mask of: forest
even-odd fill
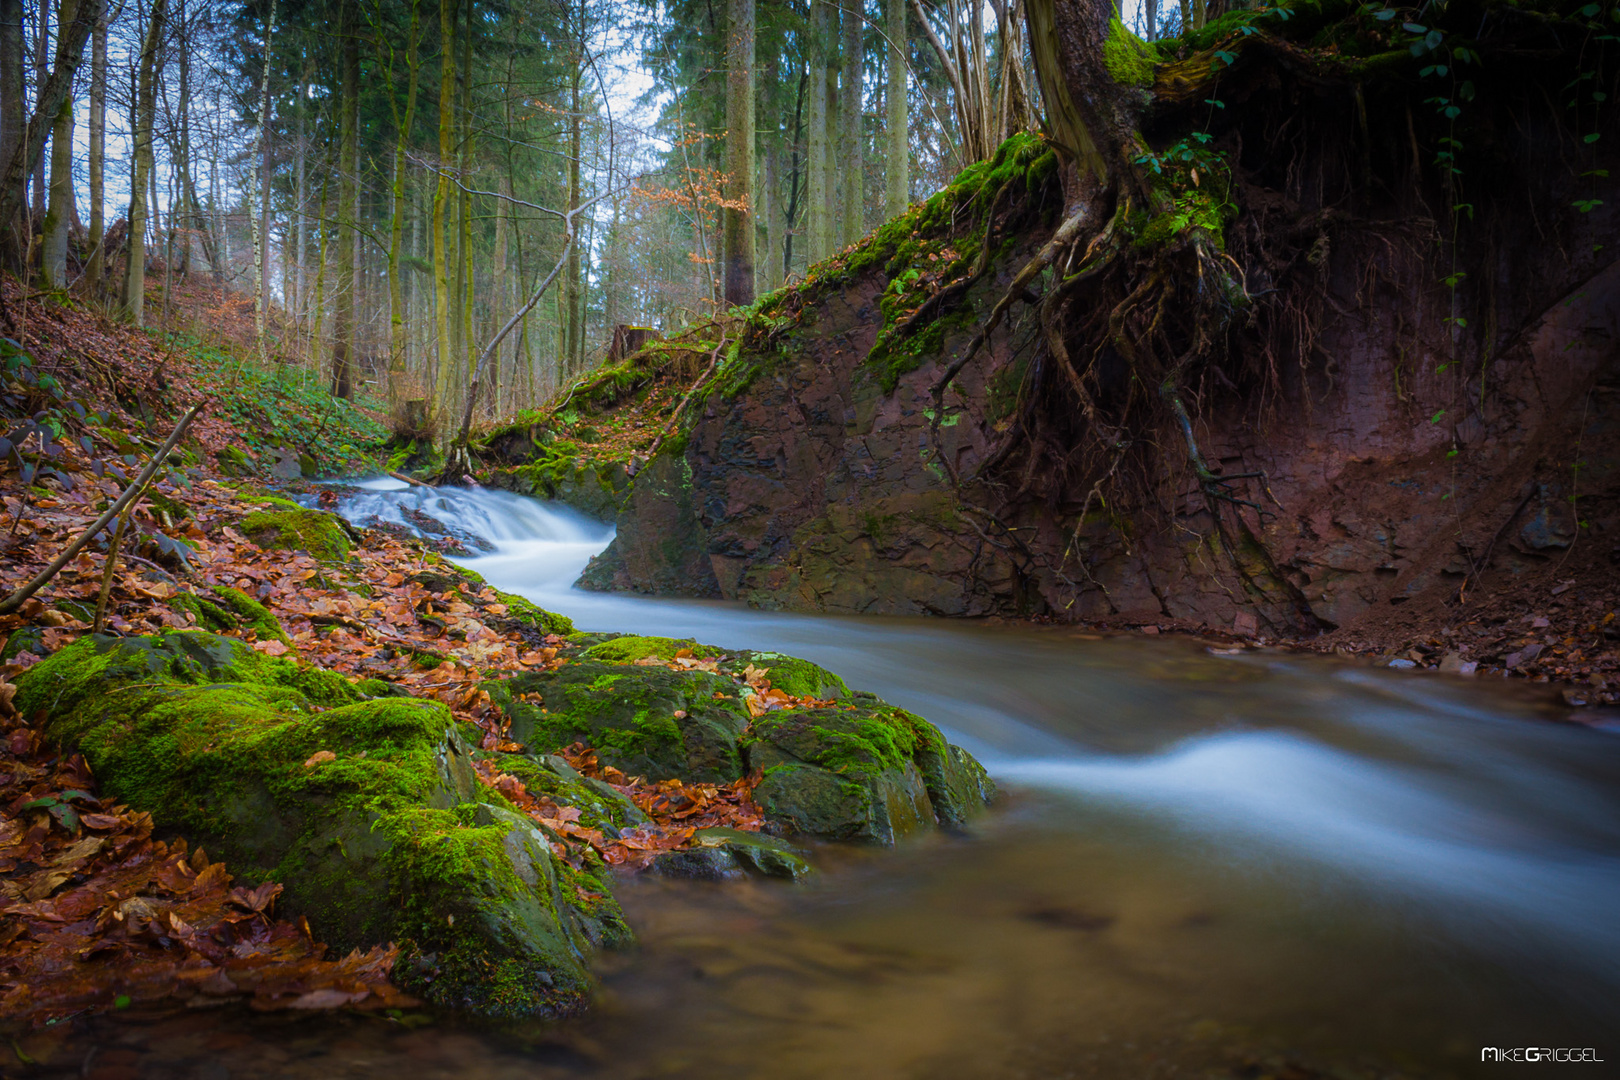
[[[1438,1078],[1492,1074],[1505,1062],[1614,1060],[1620,875],[1620,191],[1620,2],[1613,0],[8,0],[4,0],[0,4],[0,1043],[0,1074],[34,1077],[983,1077]]]

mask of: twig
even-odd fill
[[[140,495],[168,454],[179,441],[202,407],[200,402],[185,414],[167,440],[154,455],[143,470],[118,499],[93,524],[65,549],[39,574],[0,603],[0,615],[11,614],[59,572],[63,567],[116,517]]]
[[[411,485],[431,488],[431,485],[402,473],[389,470],[385,470],[386,475]]]
[[[120,517],[111,539],[91,632],[99,635],[102,631],[108,602],[119,556],[120,549],[128,524],[131,512],[136,504],[132,503]]]

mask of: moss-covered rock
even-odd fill
[[[573,806],[581,811],[580,821],[585,827],[600,829],[610,836],[616,836],[620,830],[644,823],[647,817],[628,797],[603,781],[582,776],[558,755],[502,754],[499,761],[500,768],[523,782],[530,795],[550,797],[557,804]]]
[[[229,631],[238,629],[241,624],[241,619],[228,609],[193,593],[181,591],[169,601],[172,609],[190,614],[197,627],[214,631]]]
[[[748,714],[738,698],[738,687],[730,679],[700,671],[673,671],[666,667],[584,661],[546,672],[529,672],[485,684],[493,699],[511,719],[511,737],[542,754],[582,740],[596,750],[602,763],[655,780],[674,778],[727,782],[743,775],[739,742],[748,725]]]
[[[983,769],[965,751],[949,745],[936,727],[920,717],[884,703],[869,694],[857,694],[853,705],[771,712],[755,720],[746,750],[749,768],[764,771],[753,796],[764,812],[799,832],[829,838],[891,844],[907,834],[939,824],[958,826],[983,809],[994,796],[994,789]]]
[[[347,525],[336,515],[313,509],[299,508],[263,510],[248,515],[238,524],[238,529],[259,547],[268,549],[302,550],[324,561],[341,561],[347,559],[350,549],[350,539]]]
[[[9,634],[0,650],[0,663],[8,662],[25,651],[39,657],[47,655],[51,651],[44,645],[44,627],[31,626],[18,628]]]
[[[677,639],[653,636],[621,635],[591,646],[583,652],[583,658],[613,663],[631,663],[650,657],[668,661],[680,654],[697,659],[709,659],[726,655],[719,648],[701,644],[692,639]]]
[[[404,953],[395,977],[401,985],[437,1004],[497,1017],[566,1012],[582,1004],[591,988],[586,960],[593,945],[623,941],[627,932],[604,878],[583,890],[598,898],[583,909],[577,871],[560,863],[540,830],[477,784],[468,750],[442,704],[414,699],[363,699],[362,691],[337,675],[258,654],[237,641],[196,630],[136,638],[86,637],[27,671],[18,681],[18,707],[47,710],[47,735],[84,753],[109,796],[151,813],[156,822],[224,855],[245,880],[267,877],[283,882],[285,911],[306,915],[315,931],[339,949],[398,941]]]
[[[230,586],[218,585],[212,590],[228,608],[241,627],[254,631],[260,640],[277,639],[291,646],[292,642],[279,620],[264,605],[253,599],[239,589]]]

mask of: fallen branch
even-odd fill
[[[402,473],[390,470],[386,470],[386,475],[411,485],[430,488],[434,485],[431,485]]]
[[[169,453],[182,437],[203,406],[199,403],[186,413],[166,441],[153,456],[143,470],[118,499],[87,529],[34,578],[0,603],[0,616],[14,612],[36,592],[47,583],[103,529],[141,494]]]

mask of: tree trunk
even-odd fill
[[[68,283],[66,258],[69,234],[74,216],[74,189],[72,173],[74,117],[70,95],[65,97],[56,115],[52,129],[49,207],[43,226],[42,272],[46,288],[65,289]],[[58,20],[61,27],[73,24],[78,3],[92,0],[61,0]]]
[[[34,85],[36,89],[44,85],[48,76],[47,44],[50,39],[49,15],[50,7],[48,3],[39,3],[34,8],[36,19],[33,37],[35,78]],[[27,137],[30,146],[37,137],[41,152],[32,158],[34,174],[30,182],[31,199],[30,216],[31,223],[40,221],[44,213],[44,159],[43,150],[46,143],[46,131],[32,125]],[[53,124],[56,113],[54,108],[44,117],[47,125]]]
[[[438,175],[432,209],[432,230],[436,343],[436,368],[432,408],[436,416],[447,402],[452,366],[449,260],[446,205],[451,193],[449,176],[455,140],[455,108],[456,66],[454,52],[457,0],[440,0],[441,70],[439,101],[439,146]]]
[[[153,165],[153,132],[157,54],[163,37],[167,0],[154,0],[140,56],[134,107],[134,137],[128,246],[123,299],[124,316],[136,326],[144,325],[145,233],[148,219],[147,190]]]
[[[863,222],[863,101],[864,45],[863,24],[864,0],[844,0],[843,25],[839,163],[843,193],[842,218],[840,230],[840,247],[857,242],[864,233]]]
[[[810,22],[809,91],[808,180],[806,197],[807,259],[811,265],[832,254],[828,193],[831,186],[831,174],[828,168],[829,116],[826,80],[834,14],[831,0],[813,0]]]
[[[583,347],[581,258],[578,244],[569,244],[564,278],[564,290],[567,323],[565,354],[561,369],[563,373],[575,370]],[[567,210],[571,216],[579,207],[582,197],[580,163],[582,151],[581,94],[582,64],[577,56],[572,75],[569,120]],[[578,32],[577,46],[582,53],[584,28],[582,14]]]
[[[420,31],[420,0],[412,0],[410,25],[407,44],[407,95],[403,119],[395,112],[397,134],[395,151],[388,267],[390,314],[390,349],[388,375],[388,399],[392,408],[399,408],[406,372],[407,332],[400,263],[404,216],[406,209],[406,151],[414,126],[419,72],[418,51]]]
[[[307,300],[308,181],[307,172],[308,143],[307,124],[310,72],[306,61],[304,77],[300,80],[294,140],[295,212],[293,223],[295,234],[295,255],[294,296],[283,300],[290,304],[300,336],[307,328]]]
[[[888,82],[886,100],[888,147],[885,165],[885,216],[890,219],[904,212],[909,204],[909,117],[908,100],[907,13],[905,0],[885,0],[886,34],[888,41]]]
[[[54,123],[64,102],[70,96],[73,80],[82,60],[85,45],[97,13],[92,4],[78,4],[72,22],[60,28],[54,65],[47,77],[40,80],[33,113],[20,133],[9,157],[0,163],[0,226],[12,240],[13,250],[20,253],[27,250],[27,239],[12,232],[16,216],[23,206],[27,176],[43,165],[46,129]],[[21,50],[19,46],[17,72],[22,73]],[[159,9],[164,0],[158,0]]]
[[[25,125],[25,58],[23,24],[24,12],[22,0],[0,0],[0,169],[7,168],[20,145]],[[0,234],[11,236],[10,220],[0,220]]]
[[[90,201],[90,218],[88,239],[90,254],[85,274],[87,290],[92,297],[101,300],[106,261],[103,248],[105,240],[105,155],[108,12],[107,0],[94,0],[99,11],[93,31],[88,127],[88,182]],[[5,154],[0,150],[0,160],[4,160]]]
[[[456,330],[457,389],[464,387],[469,379],[476,341],[473,329],[474,289],[473,248],[471,234],[472,201],[469,193],[462,189],[459,194],[457,220],[457,300],[459,317]],[[458,68],[460,103],[459,115],[461,124],[459,168],[462,176],[470,176],[474,135],[472,116],[473,107],[471,85],[472,43],[474,20],[472,0],[467,0],[463,18],[464,32],[459,42],[461,56]]]
[[[792,158],[789,180],[789,192],[784,221],[785,231],[781,265],[783,280],[793,272],[794,239],[801,221],[806,185],[804,143],[804,106],[809,80],[808,68],[801,72],[796,99],[792,141]]]
[[[355,258],[358,151],[359,45],[354,23],[353,0],[343,4],[341,43],[339,179],[337,290],[333,313],[332,394],[347,399],[353,396],[353,351],[358,278]]]
[[[264,37],[264,59],[260,93],[258,130],[251,191],[259,196],[259,210],[255,217],[251,208],[254,272],[256,351],[261,364],[268,363],[266,323],[269,301],[268,250],[269,202],[269,151],[268,124],[270,108],[270,78],[272,63],[272,45],[277,13],[277,0],[271,0]]]
[[[763,82],[765,90],[764,102],[768,113],[767,133],[762,154],[761,185],[755,201],[757,208],[757,227],[763,226],[764,250],[756,259],[756,292],[769,292],[781,283],[781,261],[780,252],[784,233],[780,199],[781,133],[781,87],[780,50],[771,49],[767,58]]]
[[[328,243],[331,231],[331,227],[327,220],[331,182],[330,170],[326,170],[323,178],[317,218],[320,228],[317,256],[317,268],[312,307],[312,322],[309,334],[309,356],[314,367],[314,359],[322,354],[324,342],[323,329],[326,295],[326,275]]]
[[[725,271],[724,295],[727,305],[744,306],[753,303],[756,250],[754,204],[755,134],[753,69],[755,38],[755,0],[728,0],[726,121],[727,125],[726,168],[726,204],[723,213]]]

